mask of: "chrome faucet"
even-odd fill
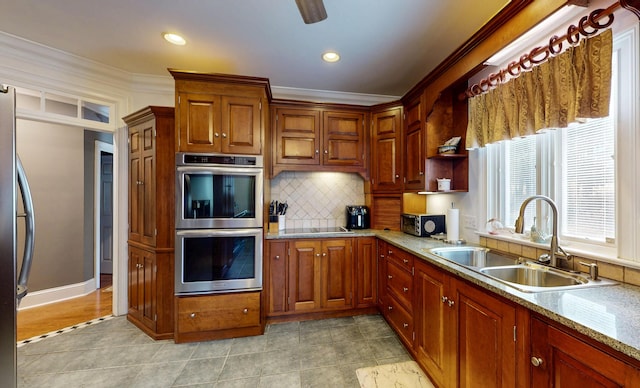
[[[527,206],[532,200],[541,200],[547,202],[551,207],[553,214],[553,228],[550,246],[550,251],[548,255],[543,255],[537,260],[543,262],[548,262],[550,266],[557,267],[557,258],[560,257],[567,260],[571,260],[572,256],[568,254],[558,245],[558,210],[556,205],[551,198],[541,195],[535,195],[525,199],[521,205],[518,217],[515,222],[515,232],[520,234],[523,233],[524,223],[524,213]]]

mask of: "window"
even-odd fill
[[[611,113],[609,117],[571,124],[568,128],[546,130],[540,134],[486,146],[487,217],[500,219],[505,226],[513,226],[522,203],[527,197],[538,194],[551,197],[559,208],[559,234],[564,243],[571,241],[617,248],[619,257],[640,262],[640,244],[636,244],[636,221],[640,212],[636,204],[639,192],[633,184],[640,174],[640,159],[636,155],[640,142],[635,130],[638,126],[636,114],[638,61],[637,44],[638,29],[636,25],[633,29],[614,35]],[[525,231],[530,230],[535,218],[537,230],[551,234],[551,208],[542,201],[528,204],[525,214]]]

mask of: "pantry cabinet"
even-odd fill
[[[174,284],[173,271],[174,239],[175,155],[174,108],[149,106],[122,118],[128,126],[128,169],[129,173],[128,212],[129,223],[128,242],[129,257],[128,272],[129,288],[128,319],[154,339],[173,338],[173,304]]]
[[[187,152],[245,154],[258,155],[263,153],[265,141],[265,126],[268,120],[268,104],[270,93],[268,80],[263,78],[214,74],[204,74],[169,70],[175,79],[176,107],[176,116],[175,123],[178,152]]]
[[[416,360],[439,386],[456,387],[475,387],[480,386],[503,387],[512,387],[516,385],[517,367],[516,346],[517,348],[516,307],[464,281],[460,280],[425,262],[421,261],[416,263],[416,290],[414,303],[416,336],[415,346]]]
[[[401,192],[403,187],[403,169],[402,171],[403,154],[401,145],[402,127],[402,107],[394,107],[372,112],[372,143],[371,173],[371,182],[372,192]]]
[[[637,387],[640,383],[640,370],[637,360],[632,360],[601,345],[594,344],[592,340],[582,339],[572,334],[566,329],[547,322],[540,318],[534,317],[531,321],[531,352],[530,356],[531,380],[530,387],[578,387],[582,388],[601,387]]]
[[[293,106],[284,104],[273,108],[273,164],[272,173],[276,175],[283,171],[332,171],[366,173],[367,169],[367,151],[365,147],[368,138],[365,132],[365,123],[367,119],[367,110],[355,107],[348,109],[331,108],[323,105],[303,106]]]

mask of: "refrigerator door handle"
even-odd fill
[[[17,284],[17,301],[19,305],[21,299],[28,293],[28,288],[27,284],[32,263],[35,237],[35,218],[31,192],[24,169],[19,157],[16,157],[16,161],[17,179],[20,190],[25,213],[24,212],[25,223],[25,233],[24,254]]]

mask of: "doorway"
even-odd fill
[[[113,260],[114,256],[113,243],[113,235],[114,231],[113,224],[113,204],[114,200],[113,195],[113,145],[108,143],[96,140],[95,143],[95,159],[94,163],[95,169],[94,180],[95,184],[94,197],[94,261],[96,289],[100,289],[104,281],[110,281],[113,270]]]

